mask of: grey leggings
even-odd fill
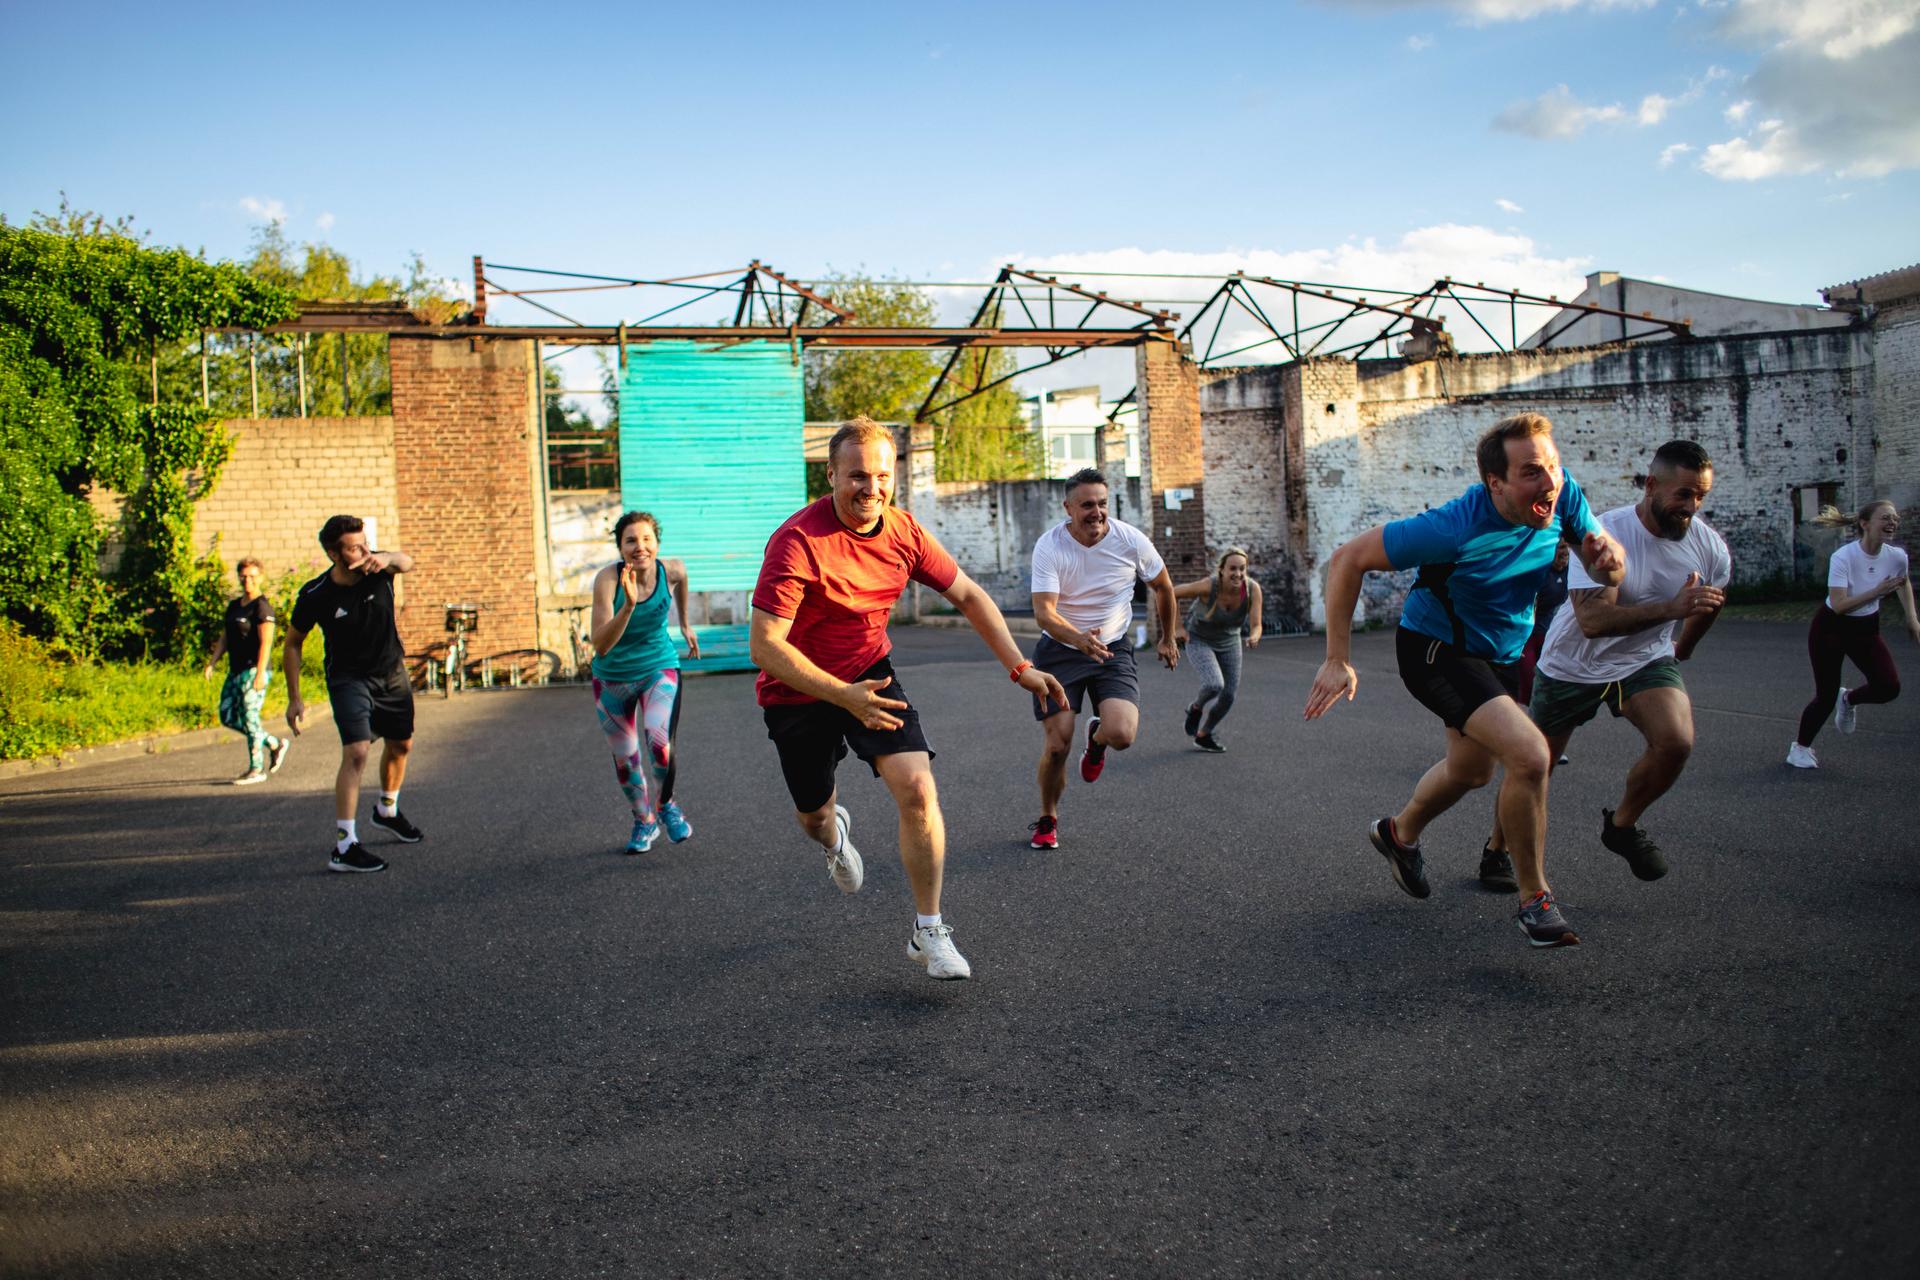
[[[1230,710],[1235,700],[1242,664],[1242,637],[1235,635],[1229,640],[1214,642],[1190,635],[1187,651],[1188,662],[1201,679],[1201,687],[1194,705],[1208,710],[1201,733],[1209,735]]]

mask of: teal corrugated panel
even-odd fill
[[[685,560],[692,590],[748,590],[755,584],[767,537],[806,502],[803,445],[804,400],[802,370],[787,344],[755,340],[721,348],[682,340],[629,345],[619,388],[619,446],[622,498],[625,509],[651,511],[663,527],[663,555]]]

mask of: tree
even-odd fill
[[[806,415],[809,421],[840,421],[860,414],[890,422],[912,422],[948,359],[945,355],[922,351],[829,350],[809,351],[806,372]],[[1010,381],[1001,384],[934,415],[937,477],[942,480],[1026,478],[1043,473],[1039,439],[1020,425],[1018,394]],[[922,291],[912,285],[888,284],[856,276],[836,276],[822,286],[835,302],[853,311],[861,324],[928,328],[936,323],[937,307]],[[937,401],[948,401],[978,381],[993,382],[1014,369],[1012,354],[1002,347],[964,350]]]

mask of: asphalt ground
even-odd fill
[[[1027,849],[1039,732],[1021,695],[968,632],[899,631],[895,661],[930,730],[949,832],[947,912],[976,980],[935,984],[902,954],[911,918],[884,789],[854,760],[840,774],[869,872],[863,893],[844,898],[797,830],[745,675],[689,681],[678,749],[692,842],[624,858],[625,812],[584,690],[493,692],[424,700],[404,809],[428,834],[417,847],[368,840],[394,867],[378,877],[325,872],[335,742],[324,716],[269,786],[228,789],[245,753],[233,744],[0,785],[0,1270],[12,1275],[1862,1276],[1920,1273],[1920,1036],[1913,958],[1920,890],[1909,812],[1920,754],[1920,698],[1862,710],[1858,735],[1822,734],[1818,773],[1781,764],[1810,681],[1800,626],[1723,622],[1688,666],[1700,741],[1689,771],[1646,820],[1675,869],[1644,885],[1595,837],[1639,740],[1623,721],[1583,728],[1552,787],[1549,875],[1584,946],[1537,952],[1473,878],[1491,796],[1472,796],[1428,832],[1432,899],[1404,897],[1362,834],[1438,755],[1439,728],[1398,684],[1389,632],[1357,639],[1360,697],[1314,725],[1299,719],[1319,644],[1273,639],[1251,654],[1220,757],[1198,754],[1178,732],[1193,678],[1143,666],[1144,736],[1093,786],[1070,782],[1058,853]],[[1920,652],[1894,633],[1897,661],[1920,671]]]

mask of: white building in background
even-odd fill
[[[1061,480],[1081,469],[1095,464],[1095,436],[1105,427],[1110,415],[1125,435],[1125,476],[1140,476],[1139,422],[1136,404],[1128,403],[1115,413],[1115,402],[1102,400],[1097,385],[1040,392],[1021,401],[1021,413],[1027,425],[1041,436],[1047,462],[1046,477]]]
[[[1638,319],[1644,313],[1655,319],[1691,321],[1693,336],[1703,338],[1850,326],[1854,317],[1849,313],[1811,304],[1779,303],[1704,292],[1604,271],[1587,274],[1585,288],[1570,302],[1628,312],[1628,317],[1592,315],[1563,309],[1518,344],[1523,348],[1578,347],[1622,340],[1659,341],[1671,339],[1671,333]]]

